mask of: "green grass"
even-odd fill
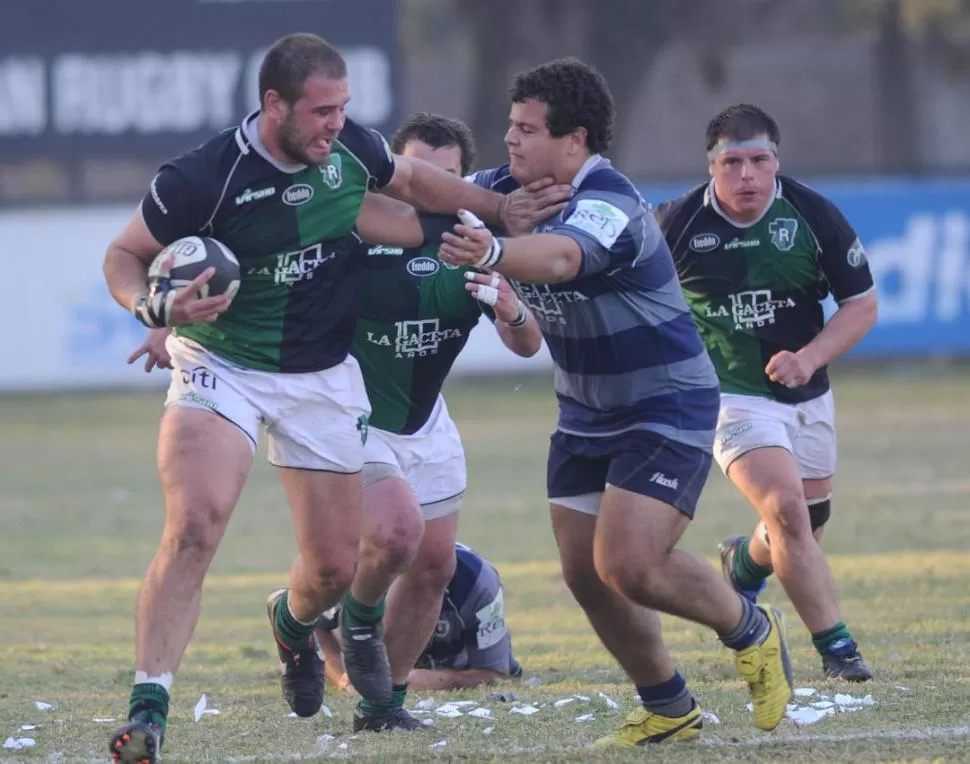
[[[516,652],[536,684],[509,685],[523,700],[545,705],[532,717],[511,714],[503,703],[488,703],[496,720],[439,718],[427,735],[350,737],[351,697],[328,695],[334,718],[292,719],[279,696],[275,659],[263,608],[267,592],[284,581],[294,548],[284,498],[271,468],[259,460],[212,569],[196,634],[176,681],[165,760],[201,761],[258,760],[337,755],[388,761],[427,759],[588,761],[587,745],[621,721],[597,694],[601,691],[631,709],[632,689],[600,645],[561,581],[544,498],[544,456],[556,412],[548,378],[460,380],[448,389],[449,406],[463,433],[469,460],[469,492],[463,509],[460,535],[497,563],[506,582],[508,616]],[[746,696],[725,652],[707,630],[672,618],[664,621],[668,641],[701,704],[722,720],[705,728],[704,743],[616,757],[668,761],[865,761],[966,760],[967,736],[946,737],[937,730],[970,726],[970,473],[970,406],[966,399],[970,374],[957,368],[912,376],[883,369],[836,370],[841,459],[832,522],[824,543],[839,581],[845,614],[877,673],[877,681],[861,690],[823,683],[809,639],[776,582],[768,593],[789,614],[797,683],[824,692],[872,693],[878,705],[799,729],[787,721],[771,736],[756,732],[745,709]],[[21,752],[0,751],[0,761],[104,761],[110,725],[92,719],[123,716],[132,673],[133,602],[139,581],[157,542],[163,518],[153,458],[160,394],[0,397],[0,736],[34,736],[38,746]],[[718,538],[753,526],[753,513],[720,474],[714,474],[682,547],[713,559]],[[202,692],[221,713],[193,723],[191,710]],[[591,697],[556,710],[551,702],[573,693]],[[486,690],[435,696],[484,701]],[[36,711],[37,699],[57,705],[53,711]],[[596,715],[588,724],[573,721],[584,712]],[[37,730],[17,732],[21,724],[38,724]]]

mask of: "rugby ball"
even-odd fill
[[[168,277],[173,288],[180,288],[185,286],[209,267],[215,268],[215,275],[198,291],[201,298],[227,294],[230,298],[234,297],[240,286],[240,267],[236,256],[220,241],[207,237],[190,236],[179,239],[166,246],[155,258],[149,270],[149,279],[161,277],[164,265],[172,258]]]

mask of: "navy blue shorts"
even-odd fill
[[[693,518],[697,503],[712,466],[713,456],[704,450],[683,444],[646,430],[634,430],[616,436],[600,437],[585,437],[556,432],[552,434],[547,469],[547,491],[550,501],[588,514],[597,514],[600,497],[607,484],[653,498],[672,506],[689,518]]]

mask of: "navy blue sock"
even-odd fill
[[[670,718],[683,717],[696,705],[683,677],[678,672],[670,679],[659,684],[648,686],[637,686],[637,692],[645,708],[649,711]]]
[[[764,612],[745,598],[739,595],[738,596],[743,608],[741,620],[731,633],[718,635],[723,644],[729,648],[738,651],[743,650],[755,644],[760,644],[767,636],[770,630],[770,624]]]

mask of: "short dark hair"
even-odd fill
[[[614,101],[605,78],[593,67],[573,57],[548,62],[516,76],[511,89],[511,99],[514,104],[533,99],[548,105],[547,126],[552,136],[562,137],[581,127],[586,129],[588,149],[593,153],[604,153],[611,143],[614,118]]]
[[[752,104],[740,103],[728,107],[715,116],[709,123],[706,130],[706,150],[710,151],[721,139],[726,138],[732,141],[741,141],[748,140],[760,134],[765,134],[776,144],[780,143],[780,132],[776,121],[764,110]]]
[[[291,106],[303,93],[303,85],[309,77],[319,74],[332,79],[341,79],[347,76],[346,64],[340,53],[322,37],[308,33],[297,33],[284,36],[275,42],[265,55],[261,64],[258,77],[259,98],[261,105],[269,89],[275,91]]]
[[[462,175],[468,174],[477,157],[477,149],[471,130],[464,122],[433,113],[421,112],[413,115],[399,127],[392,137],[390,143],[393,152],[398,154],[402,153],[407,143],[413,139],[419,140],[433,148],[442,148],[456,146],[460,149]]]

